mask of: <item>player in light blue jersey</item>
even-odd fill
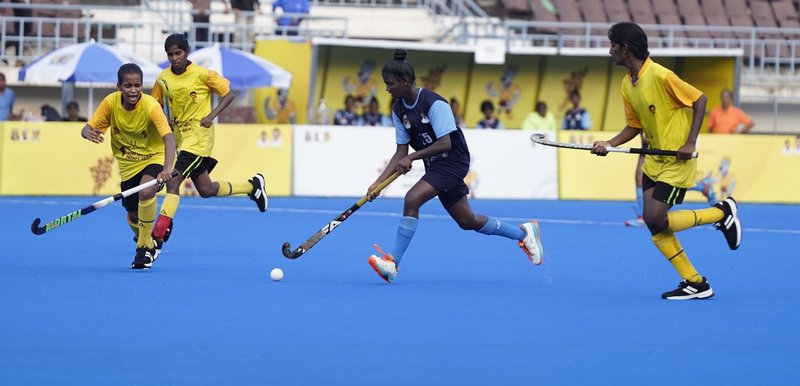
[[[436,93],[416,86],[414,69],[406,59],[407,53],[403,50],[395,50],[393,59],[386,62],[382,74],[386,89],[395,101],[392,107],[392,118],[396,131],[396,151],[383,172],[369,188],[367,194],[371,199],[375,199],[377,186],[394,173],[404,174],[411,170],[413,160],[423,160],[426,173],[405,195],[403,215],[397,231],[396,241],[391,253],[385,253],[376,247],[382,256],[371,255],[368,262],[382,278],[390,283],[394,280],[401,260],[417,228],[420,207],[433,198],[438,196],[443,206],[462,229],[475,231],[489,235],[497,235],[516,240],[531,261],[536,265],[541,264],[543,253],[538,222],[532,221],[520,225],[510,224],[488,216],[473,213],[467,198],[469,190],[464,181],[470,166],[470,154],[462,130],[457,126],[450,106],[446,100]],[[415,151],[409,153],[409,145]]]

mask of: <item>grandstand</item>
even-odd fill
[[[470,52],[475,50],[479,41],[498,41],[509,54],[607,56],[607,41],[605,34],[610,23],[629,19],[642,25],[649,34],[654,55],[691,57],[728,56],[739,58],[734,86],[737,99],[763,123],[755,130],[790,132],[798,130],[789,123],[796,121],[791,105],[800,103],[800,79],[797,75],[800,55],[800,23],[798,17],[799,1],[783,0],[670,0],[666,1],[600,0],[456,0],[445,1],[421,0],[313,0],[310,13],[300,27],[296,27],[297,37],[282,37],[276,29],[270,3],[265,0],[253,26],[237,25],[221,0],[211,1],[211,20],[206,24],[192,24],[192,6],[187,0],[152,0],[117,2],[98,0],[36,0],[24,5],[6,0],[0,7],[0,42],[5,49],[0,54],[10,85],[16,86],[16,64],[28,63],[52,49],[92,39],[130,50],[157,62],[163,60],[161,45],[167,33],[185,32],[196,45],[215,43],[251,51],[256,47],[253,41],[238,41],[233,37],[244,30],[259,38],[274,39],[320,39],[328,44],[337,44],[380,47],[387,41],[403,41],[406,46],[424,49]],[[22,91],[20,103],[38,105],[35,91]],[[211,32],[206,42],[196,41],[198,28],[209,28]],[[20,55],[13,51],[16,43],[24,48]],[[30,16],[21,16],[14,11],[27,10]]]

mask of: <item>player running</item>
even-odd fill
[[[185,178],[191,178],[200,196],[204,198],[246,194],[256,203],[260,212],[265,212],[268,204],[264,178],[259,172],[248,181],[236,182],[224,181],[220,182],[211,180],[210,175],[218,161],[210,156],[214,145],[214,119],[233,101],[234,96],[229,87],[230,82],[215,71],[197,65],[188,60],[189,44],[184,34],[172,34],[165,39],[165,50],[171,66],[161,72],[152,90],[152,96],[167,106],[171,112],[170,125],[175,132],[179,151],[175,168],[180,174],[167,184],[167,191],[153,234],[156,239],[166,241],[170,235],[174,219],[180,200],[180,187]],[[215,108],[211,109],[211,98],[213,92],[221,98]],[[164,95],[169,95],[169,100],[165,102]]]
[[[406,59],[406,51],[398,49],[394,53],[394,58],[383,65],[382,74],[386,89],[395,101],[392,107],[392,117],[396,130],[396,150],[385,169],[366,192],[372,200],[377,196],[375,192],[380,183],[394,173],[404,174],[410,171],[414,160],[423,160],[426,173],[406,194],[404,203],[403,216],[398,227],[395,245],[391,253],[387,254],[375,246],[382,256],[371,255],[368,261],[381,278],[390,283],[396,278],[400,262],[416,231],[420,207],[432,198],[438,196],[443,206],[462,229],[475,231],[489,235],[497,235],[517,240],[531,262],[541,264],[543,256],[539,226],[536,221],[530,221],[519,226],[506,223],[497,219],[473,213],[467,198],[469,191],[464,182],[470,163],[470,154],[462,131],[456,124],[451,108],[445,99],[434,92],[415,86],[415,70]],[[409,154],[409,145],[416,151]]]
[[[128,63],[121,66],[118,71],[117,91],[106,96],[81,131],[81,137],[97,144],[104,142],[104,134],[110,130],[111,146],[112,151],[117,160],[122,181],[120,185],[122,192],[154,179],[166,182],[170,181],[176,150],[175,139],[159,103],[152,97],[142,93],[142,85],[143,74],[139,65]],[[155,196],[159,188],[155,186],[144,190],[136,194],[123,198],[122,204],[127,212],[127,222],[135,234],[136,250],[134,260],[131,265],[131,269],[149,269],[158,256],[155,243],[151,236],[157,212],[157,202]]]
[[[668,212],[673,205],[682,203],[687,189],[695,185],[696,160],[691,157],[696,147],[696,141],[703,119],[707,99],[699,90],[682,80],[670,70],[652,61],[649,57],[646,34],[636,23],[624,22],[613,25],[607,34],[611,43],[610,54],[613,62],[630,70],[622,81],[622,93],[626,116],[626,127],[609,141],[598,141],[594,143],[593,153],[603,156],[607,155],[607,148],[619,146],[643,133],[648,144],[656,149],[677,150],[679,156],[671,157],[647,155],[642,166],[643,212],[644,221],[651,233],[653,243],[670,262],[683,279],[677,289],[662,294],[663,299],[678,300],[710,298],[714,293],[706,278],[700,275],[691,263],[674,233],[700,225],[713,224],[723,233],[731,250],[737,249],[741,241],[741,230],[736,202],[731,196],[707,209]]]

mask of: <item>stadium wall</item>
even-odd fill
[[[270,196],[360,197],[383,169],[395,150],[394,129],[315,125],[254,125],[218,124],[214,157],[220,161],[212,174],[216,180],[243,181],[259,171],[266,176]],[[528,132],[512,130],[499,131],[464,130],[472,155],[471,169],[466,179],[474,198],[509,199],[633,200],[636,156],[615,153],[601,159],[585,151],[550,148],[531,144]],[[80,138],[81,123],[51,122],[7,122],[0,124],[0,195],[56,195],[107,196],[119,192],[119,174],[108,144],[96,145]],[[698,143],[698,180],[710,174],[716,190],[722,194],[732,194],[741,202],[778,203],[800,203],[800,140],[800,136],[780,135],[723,135],[701,134]],[[417,162],[408,176],[403,176],[386,190],[386,196],[401,197],[424,173],[422,164]],[[596,131],[548,133],[561,141],[584,143],[606,138],[612,133]],[[689,192],[686,201],[704,201],[700,192]],[[190,183],[183,190],[184,195],[195,194]],[[627,145],[637,146],[635,139]]]

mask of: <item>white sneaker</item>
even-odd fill
[[[543,258],[543,250],[540,238],[540,231],[538,222],[533,220],[529,222],[521,224],[520,227],[525,231],[526,235],[523,241],[519,241],[519,245],[526,254],[529,260],[536,265],[541,265]]]
[[[371,255],[368,260],[369,263],[372,267],[379,275],[384,280],[391,284],[398,272],[395,261],[391,255],[385,254],[375,243],[374,247],[384,256],[380,257],[375,255]]]

